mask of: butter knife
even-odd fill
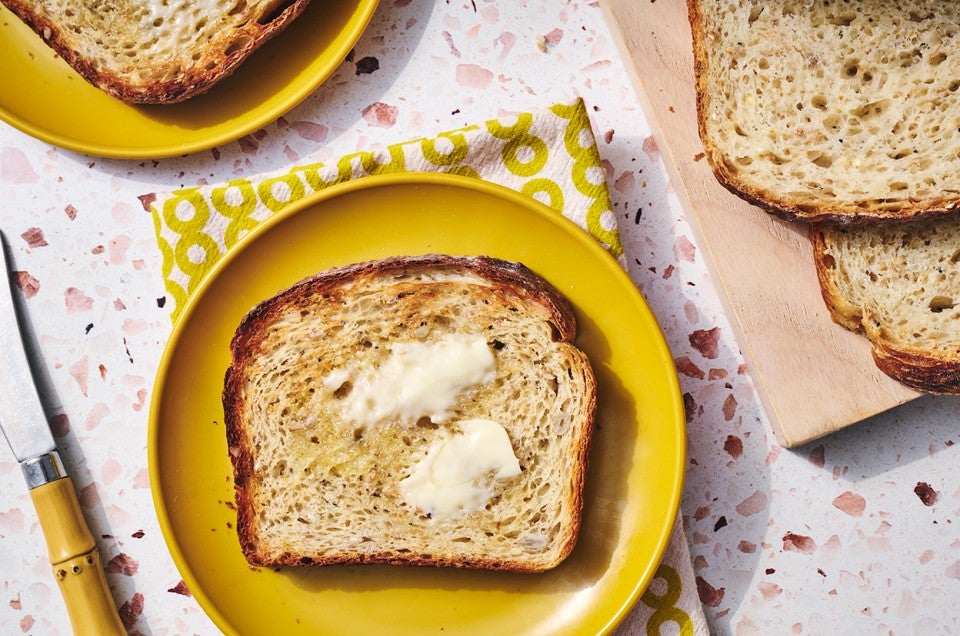
[[[126,634],[107,584],[96,543],[86,523],[71,479],[66,473],[37,392],[19,325],[12,292],[13,278],[10,255],[5,238],[0,233],[7,283],[0,285],[0,431],[7,440],[22,469],[46,542],[54,577],[57,581],[75,634]]]

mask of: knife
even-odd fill
[[[84,519],[71,478],[67,474],[60,457],[35,385],[19,324],[12,290],[13,278],[10,253],[4,236],[0,233],[7,284],[0,284],[0,430],[6,438],[24,474],[46,542],[54,576],[63,596],[73,630],[78,635],[94,634],[101,635],[126,634],[107,584],[96,543]]]

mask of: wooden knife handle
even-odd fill
[[[50,562],[64,600],[74,632],[77,636],[96,635],[123,635],[127,633],[121,621],[107,583],[95,541],[82,514],[71,479],[64,477],[29,490],[47,543]]]

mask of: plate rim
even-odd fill
[[[356,0],[357,10],[355,17],[340,34],[345,36],[340,46],[334,48],[334,53],[321,63],[315,58],[301,70],[306,70],[316,65],[316,71],[285,98],[263,114],[230,129],[213,134],[198,134],[185,141],[170,143],[159,143],[133,148],[122,148],[106,143],[78,139],[76,135],[70,136],[49,131],[12,112],[6,104],[0,103],[0,120],[23,133],[40,141],[59,148],[105,158],[118,159],[156,159],[192,154],[229,143],[282,116],[294,108],[322,85],[344,61],[368,26],[381,0]],[[89,83],[71,68],[70,72],[84,84]],[[11,10],[0,7],[10,13],[10,19],[20,20]],[[242,65],[234,72],[240,72]]]
[[[677,460],[671,478],[671,490],[667,509],[669,521],[659,531],[651,565],[635,583],[618,608],[611,614],[598,634],[609,634],[619,625],[636,604],[654,577],[671,539],[678,514],[685,480],[686,430],[685,411],[676,368],[663,330],[642,294],[620,263],[588,232],[568,218],[532,197],[492,182],[450,173],[392,173],[366,176],[332,185],[308,195],[286,206],[262,221],[222,255],[193,291],[173,325],[159,361],[153,385],[148,419],[147,442],[148,471],[153,506],[166,546],[177,569],[200,608],[217,627],[227,633],[236,633],[234,625],[209,598],[194,574],[181,549],[166,508],[166,499],[159,470],[158,437],[160,403],[171,362],[188,321],[220,274],[252,243],[274,226],[319,203],[358,191],[393,185],[427,184],[465,188],[508,199],[535,214],[561,226],[588,249],[599,255],[608,271],[635,292],[633,300],[648,313],[658,353],[669,365],[670,410],[678,416],[673,426]]]

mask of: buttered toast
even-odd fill
[[[596,405],[596,382],[586,355],[573,344],[577,326],[571,306],[555,288],[523,265],[487,257],[400,256],[335,268],[304,280],[258,305],[242,320],[231,343],[232,362],[226,374],[223,398],[228,445],[234,473],[240,547],[250,564],[267,566],[373,563],[462,567],[535,572],[555,567],[571,552],[579,533],[584,479]]]
[[[302,13],[310,0],[148,0],[137,2],[117,0],[56,0],[41,2],[22,0],[0,0],[8,8],[29,26],[87,81],[122,101],[130,103],[172,103],[182,101],[201,93],[232,73],[249,55],[286,27]]]

